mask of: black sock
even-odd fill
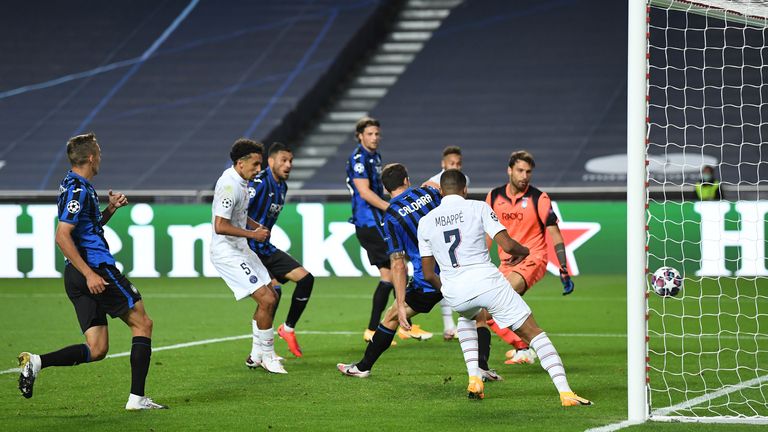
[[[277,296],[277,300],[275,304],[274,310],[277,311],[282,295],[282,289],[281,285],[274,285],[273,287],[276,292]]]
[[[41,355],[41,368],[52,366],[74,366],[83,363],[91,362],[90,348],[84,344],[79,344],[66,347],[57,351]]]
[[[294,329],[304,310],[311,295],[314,283],[314,276],[309,272],[305,277],[298,281],[294,290],[289,311],[286,319],[285,324]]]
[[[372,308],[369,322],[368,329],[372,331],[376,329],[381,319],[381,316],[387,305],[389,293],[393,290],[394,286],[390,282],[380,281],[375,290],[372,302]]]
[[[479,356],[478,363],[479,368],[485,370],[489,370],[488,362],[490,354],[491,342],[491,335],[489,329],[485,327],[477,327],[478,341],[478,352]]]
[[[149,370],[151,353],[151,339],[143,336],[135,336],[132,340],[132,346],[130,355],[131,373],[131,393],[138,396],[144,396],[146,378]]]
[[[382,353],[390,347],[395,334],[395,330],[391,330],[379,324],[370,342],[367,347],[363,358],[357,365],[358,369],[362,371],[367,371],[371,369]]]

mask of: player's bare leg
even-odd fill
[[[548,372],[553,382],[560,394],[561,404],[565,406],[592,405],[592,402],[577,395],[572,391],[568,383],[564,367],[561,359],[557,351],[545,332],[539,327],[532,314],[524,322],[521,327],[515,331],[521,338],[528,342],[538,354],[542,368]]]
[[[109,349],[109,339],[108,326],[104,325],[96,326],[88,328],[84,334],[89,353],[89,362],[98,361],[105,358]]]
[[[126,410],[165,409],[168,407],[157,403],[150,398],[145,396],[145,384],[150,365],[151,351],[151,339],[153,327],[153,322],[145,311],[143,301],[139,300],[126,314],[120,317],[130,328],[133,336],[130,356],[131,372],[131,391],[125,407]],[[107,346],[96,348],[95,355],[106,355]],[[101,341],[94,339],[93,343],[97,347],[100,342],[106,344],[107,340],[105,336]]]

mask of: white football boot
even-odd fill
[[[128,401],[125,406],[125,410],[139,410],[162,409],[168,409],[168,407],[164,405],[159,404],[155,402],[150,398],[145,396],[138,396],[130,393]]]
[[[271,373],[280,374],[288,374],[281,362],[276,355],[263,355],[261,361],[261,366],[267,371]]]
[[[337,369],[343,374],[349,376],[361,378],[367,378],[371,374],[370,370],[366,371],[361,371],[358,369],[356,364],[349,364],[337,363]]]
[[[533,349],[528,349],[520,350],[516,350],[512,356],[505,361],[505,364],[534,364],[537,357]],[[509,355],[510,351],[506,354]]]

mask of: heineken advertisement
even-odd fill
[[[765,217],[768,212],[768,202],[671,203],[651,205],[649,223],[649,268],[671,265],[702,276],[730,275],[743,276],[768,275],[765,264]],[[209,260],[208,253],[211,237],[211,211],[209,205],[157,205],[137,204],[120,209],[105,228],[107,240],[120,268],[131,277],[218,277]],[[317,277],[377,275],[376,267],[371,267],[354,234],[354,226],[347,222],[350,212],[349,204],[338,203],[328,204],[303,203],[285,205],[270,241],[294,257]],[[626,206],[624,202],[564,202],[553,204],[558,214],[572,274],[622,274],[626,267]],[[63,259],[54,242],[57,211],[55,205],[0,205],[0,278],[28,278],[61,277]],[[555,254],[550,252],[549,271],[556,273]]]

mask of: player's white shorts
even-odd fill
[[[494,267],[492,272],[485,268],[463,270],[461,277],[455,280],[443,282],[443,291],[446,301],[452,309],[467,318],[474,318],[482,308],[486,308],[497,324],[502,328],[511,327],[516,331],[531,314],[530,308],[518,293],[516,293],[504,276]],[[479,294],[474,295],[471,291],[477,287],[482,287]],[[468,294],[464,296],[460,296],[461,291]]]
[[[239,300],[248,297],[259,288],[270,283],[271,279],[268,272],[255,253],[250,253],[245,255],[234,254],[230,256],[223,257],[215,257],[211,256],[211,261],[218,272],[232,291],[236,299]]]

